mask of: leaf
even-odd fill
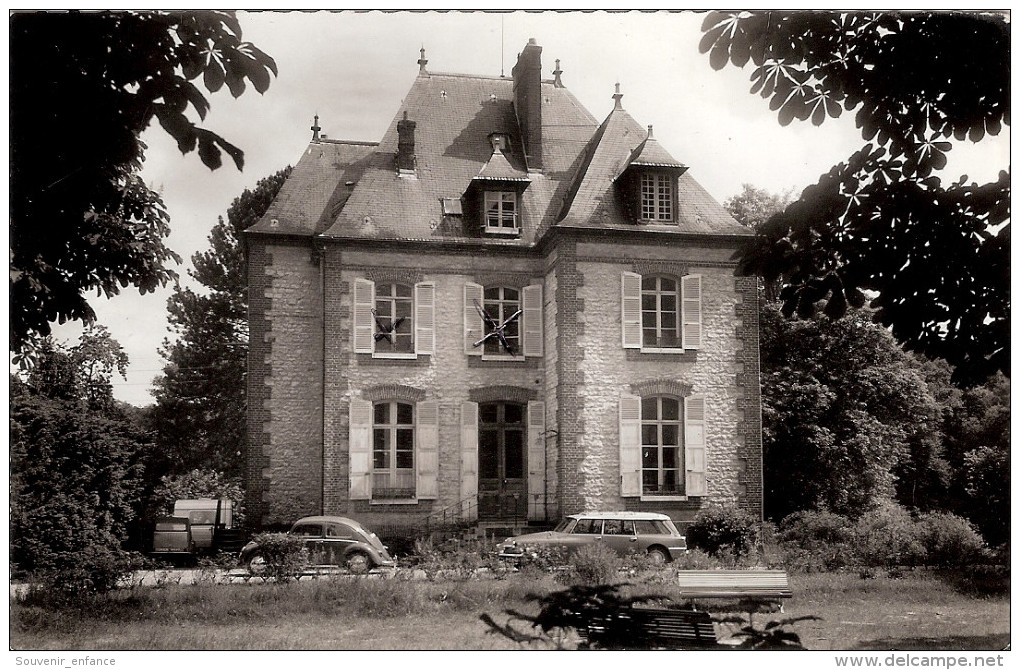
[[[203,78],[205,86],[209,91],[215,93],[221,88],[225,80],[223,68],[217,60],[213,58],[206,67],[203,74]]]

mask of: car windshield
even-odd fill
[[[569,533],[573,526],[576,522],[576,520],[570,517],[562,519],[556,527],[555,526],[554,532]]]

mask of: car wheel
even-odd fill
[[[345,566],[351,573],[358,574],[362,574],[367,573],[372,566],[370,558],[365,554],[360,552],[356,552],[348,555],[345,560]]]
[[[668,557],[666,553],[662,548],[656,547],[648,548],[647,554],[649,562],[654,565],[659,566],[664,564],[668,561]]]
[[[261,554],[256,553],[249,558],[247,565],[248,573],[255,575],[260,575],[266,572],[266,563],[264,558]]]

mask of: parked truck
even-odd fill
[[[153,554],[160,557],[181,560],[189,560],[203,554],[213,554],[220,551],[234,553],[239,552],[244,540],[235,524],[235,502],[228,499],[182,499],[175,502],[172,516],[157,519],[153,536]]]

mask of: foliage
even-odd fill
[[[967,520],[950,513],[930,513],[922,515],[917,519],[919,540],[924,548],[925,564],[929,566],[944,567],[958,567],[972,564],[984,546],[984,541]]]
[[[801,511],[790,515],[781,521],[778,537],[787,568],[803,572],[832,571],[845,567],[853,562],[853,540],[852,523],[845,517],[825,511]]]
[[[188,272],[205,290],[199,292],[178,285],[168,302],[169,320],[175,341],[164,341],[161,353],[167,362],[160,377],[154,381],[155,406],[149,412],[149,425],[156,434],[161,452],[166,457],[157,465],[158,471],[179,475],[196,468],[216,470],[230,477],[240,476],[243,468],[241,456],[246,422],[245,380],[248,345],[246,263],[241,242],[242,232],[253,225],[264,215],[290,172],[289,167],[257,182],[255,190],[246,190],[230,205],[225,221],[222,216],[209,235],[209,249],[192,256],[194,270]]]
[[[264,560],[255,575],[266,581],[272,580],[278,583],[284,583],[291,580],[296,580],[300,573],[308,564],[307,552],[302,538],[285,533],[260,533],[253,537],[252,541],[259,545],[258,554]]]
[[[723,553],[732,553],[736,558],[751,553],[757,544],[759,523],[757,519],[748,512],[733,507],[720,505],[709,505],[698,512],[694,520],[686,529],[686,539],[691,547],[705,551],[711,556],[718,556]]]
[[[760,230],[772,216],[784,210],[792,201],[791,191],[780,194],[773,194],[764,189],[745,183],[740,194],[727,199],[723,204],[727,211],[742,225],[756,231]],[[776,278],[764,283],[763,298],[771,303],[779,300],[783,285],[780,279]]]
[[[724,624],[744,624],[732,636],[740,641],[736,648],[741,649],[766,650],[804,650],[800,637],[797,633],[787,628],[801,621],[820,621],[821,617],[810,615],[794,617],[788,617],[778,620],[769,621],[761,628],[755,626],[752,617],[745,618],[738,615],[729,615],[714,620]]]
[[[165,516],[171,514],[175,501],[182,499],[210,498],[215,499],[229,499],[236,503],[233,516],[234,526],[241,526],[244,521],[244,511],[240,503],[243,499],[243,488],[239,479],[225,477],[222,472],[206,471],[196,469],[179,476],[163,475],[150,500],[151,516]]]
[[[581,584],[593,586],[612,583],[618,579],[621,562],[620,557],[611,549],[600,543],[592,543],[581,547],[569,557],[569,565],[571,569],[572,577],[577,579]]]
[[[885,504],[858,519],[853,527],[852,553],[856,565],[863,568],[893,568],[923,565],[926,559],[920,529],[914,520],[906,510],[894,504]]]
[[[883,500],[892,500],[896,494],[896,468],[915,463],[914,470],[941,472],[941,408],[927,386],[926,370],[914,356],[900,349],[887,331],[872,323],[862,312],[852,312],[837,320],[822,316],[807,320],[782,318],[775,306],[765,304],[761,310],[761,335],[765,508],[766,517],[778,520],[798,510],[823,509],[855,518]]]
[[[212,94],[225,86],[237,98],[250,82],[262,94],[276,71],[274,60],[243,39],[241,29],[232,11],[103,11],[99,12],[20,12],[12,14],[10,26],[10,253],[10,336],[17,363],[30,364],[28,346],[39,336],[49,335],[51,321],[94,321],[95,314],[85,297],[91,290],[111,297],[130,284],[147,294],[177,276],[166,264],[181,259],[163,244],[169,232],[169,218],[162,200],[139,176],[146,148],[139,135],[156,119],[184,154],[194,150],[209,169],[220,167],[224,151],[241,170],[244,153],[217,134],[194,124],[188,113],[204,118],[210,106],[199,84]]]
[[[131,562],[120,546],[139,501],[142,469],[140,463],[145,441],[132,424],[110,404],[89,402],[74,395],[83,389],[67,366],[73,355],[51,342],[43,349],[44,355],[26,383],[13,377],[10,404],[11,496],[11,561],[17,572],[33,574],[63,595],[102,593],[112,588]]]
[[[862,307],[873,291],[874,318],[910,349],[951,362],[956,380],[976,382],[997,371],[1009,374],[1010,174],[1005,169],[992,184],[969,183],[966,175],[946,186],[937,174],[946,165],[952,139],[978,141],[1010,122],[1009,22],[1000,15],[971,12],[761,12],[710,12],[704,20],[700,51],[709,53],[712,68],[753,63],[751,92],[768,99],[781,124],[810,119],[816,125],[852,109],[866,145],[804,190],[799,200],[769,220],[742,252],[741,270],[772,280],[784,278],[784,313],[810,316],[820,304],[829,316],[841,317],[849,306]]]

